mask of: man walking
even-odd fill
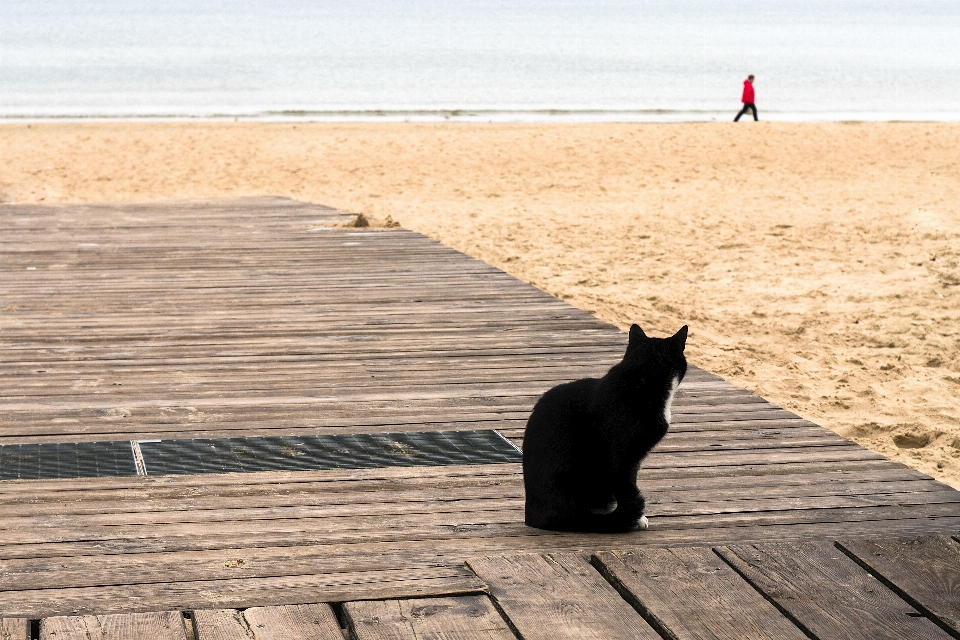
[[[757,109],[755,103],[755,97],[753,85],[754,75],[750,74],[744,82],[742,98],[743,107],[735,118],[734,122],[739,121],[740,117],[750,111],[752,111],[753,118],[756,122],[758,119]]]

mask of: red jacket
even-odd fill
[[[748,80],[744,80],[744,87],[741,101],[744,103],[755,103],[755,98],[754,89],[751,82]]]

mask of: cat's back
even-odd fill
[[[592,378],[585,378],[556,386],[547,391],[537,402],[528,421],[525,433],[523,450],[526,450],[544,441],[555,440],[576,431],[590,419],[592,402],[599,380]]]
[[[588,411],[600,380],[593,378],[585,378],[571,382],[558,385],[550,389],[539,399],[534,408],[531,418],[538,413],[559,411],[568,414]]]

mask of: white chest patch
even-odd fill
[[[679,378],[674,377],[671,383],[671,386],[667,400],[663,409],[663,415],[667,424],[670,424],[671,420],[671,407],[679,382]]]

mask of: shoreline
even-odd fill
[[[635,321],[655,335],[670,334],[683,324],[690,324],[689,361],[862,444],[960,489],[960,161],[960,123],[785,123],[552,123],[450,124],[166,121],[134,121],[0,123],[0,202],[53,203],[140,201],[279,195],[397,221],[504,270],[623,329]]]
[[[204,123],[240,122],[272,124],[277,123],[329,124],[382,123],[479,123],[549,125],[564,124],[677,124],[724,123],[733,120],[738,104],[726,109],[673,109],[535,108],[525,109],[457,108],[368,108],[346,109],[237,111],[223,110],[197,114],[180,113],[170,110],[140,113],[58,114],[0,114],[0,126],[13,124],[94,123]],[[799,124],[896,124],[900,123],[949,124],[960,123],[960,112],[880,112],[860,111],[812,112],[764,110],[762,121]]]

